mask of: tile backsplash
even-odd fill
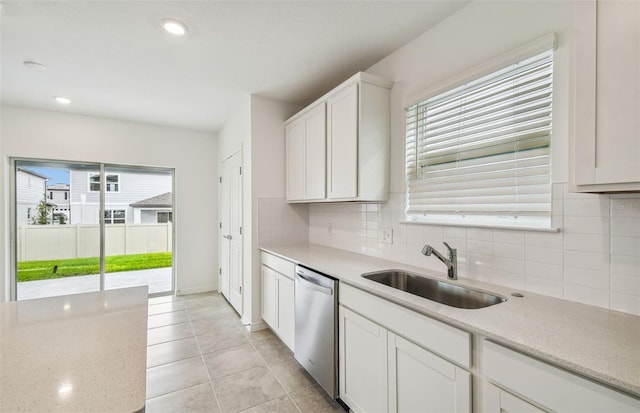
[[[390,193],[390,202],[365,204],[354,203],[289,205],[282,198],[265,198],[259,200],[259,240],[261,245],[309,242],[400,262],[444,273],[446,268],[438,259],[421,255],[421,248],[428,243],[443,253],[445,241],[458,250],[459,276],[476,279],[509,287],[640,315],[640,195],[606,195],[569,193],[567,183],[558,183],[553,187],[553,225],[562,229],[558,233],[401,223],[404,219],[404,193]]]
[[[308,206],[303,204],[287,204],[285,198],[263,197],[258,199],[258,245],[279,245],[303,243],[308,243],[308,227],[309,223],[308,214]]]
[[[402,223],[404,216],[404,193],[390,193],[390,202],[382,204],[310,204],[309,209],[309,242],[380,257],[444,273],[445,268],[439,260],[421,255],[423,244],[429,244],[444,252],[443,240],[458,250],[460,277],[472,278],[514,288],[640,315],[640,195],[620,196],[569,193],[567,184],[553,184],[553,225],[562,229],[557,233],[517,230],[490,229]],[[384,243],[383,236],[392,230],[392,243]]]

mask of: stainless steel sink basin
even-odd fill
[[[382,284],[443,304],[454,307],[466,309],[477,309],[486,307],[501,303],[507,300],[505,297],[479,290],[461,286],[416,274],[398,270],[386,270],[370,273],[362,274],[363,277]]]

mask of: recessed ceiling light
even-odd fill
[[[187,26],[183,23],[177,20],[171,19],[164,19],[162,22],[162,26],[164,30],[171,34],[176,36],[180,36],[184,35],[187,31]]]
[[[55,96],[54,98],[56,101],[57,102],[61,104],[69,104],[71,103],[71,99],[67,97],[61,96]]]
[[[46,66],[44,66],[44,65],[34,61],[27,60],[23,62],[24,66],[30,69],[39,70],[43,71],[46,70]]]

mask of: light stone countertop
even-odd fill
[[[640,317],[496,285],[463,278],[452,283],[486,290],[508,297],[506,302],[481,309],[459,309],[434,302],[363,278],[360,274],[387,269],[402,269],[446,280],[444,264],[442,274],[416,267],[378,258],[313,244],[290,246],[268,246],[260,249],[332,276],[343,282],[470,332],[475,333],[559,366],[592,378],[636,396],[640,397]],[[511,297],[511,293],[516,291],[525,294],[523,298]]]
[[[135,412],[144,410],[146,391],[146,351],[147,337],[148,287],[144,286],[21,301],[0,303],[0,412]]]

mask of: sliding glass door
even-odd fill
[[[14,247],[13,251],[14,287],[12,294],[15,299],[37,298],[148,284],[150,296],[174,292],[173,259],[173,169],[140,167],[71,162],[57,162],[17,159],[13,163]]]
[[[87,173],[99,173],[99,165],[22,161],[16,161],[14,186],[15,196],[15,239],[16,299],[28,299],[100,290],[100,228],[97,222],[90,225],[77,225],[85,211],[73,209],[70,188],[70,173],[72,169],[83,170]]]
[[[110,289],[136,285],[148,285],[150,294],[172,291],[173,207],[173,176],[171,171],[154,169],[117,166],[105,166],[105,201],[103,216],[105,224],[105,288]]]

